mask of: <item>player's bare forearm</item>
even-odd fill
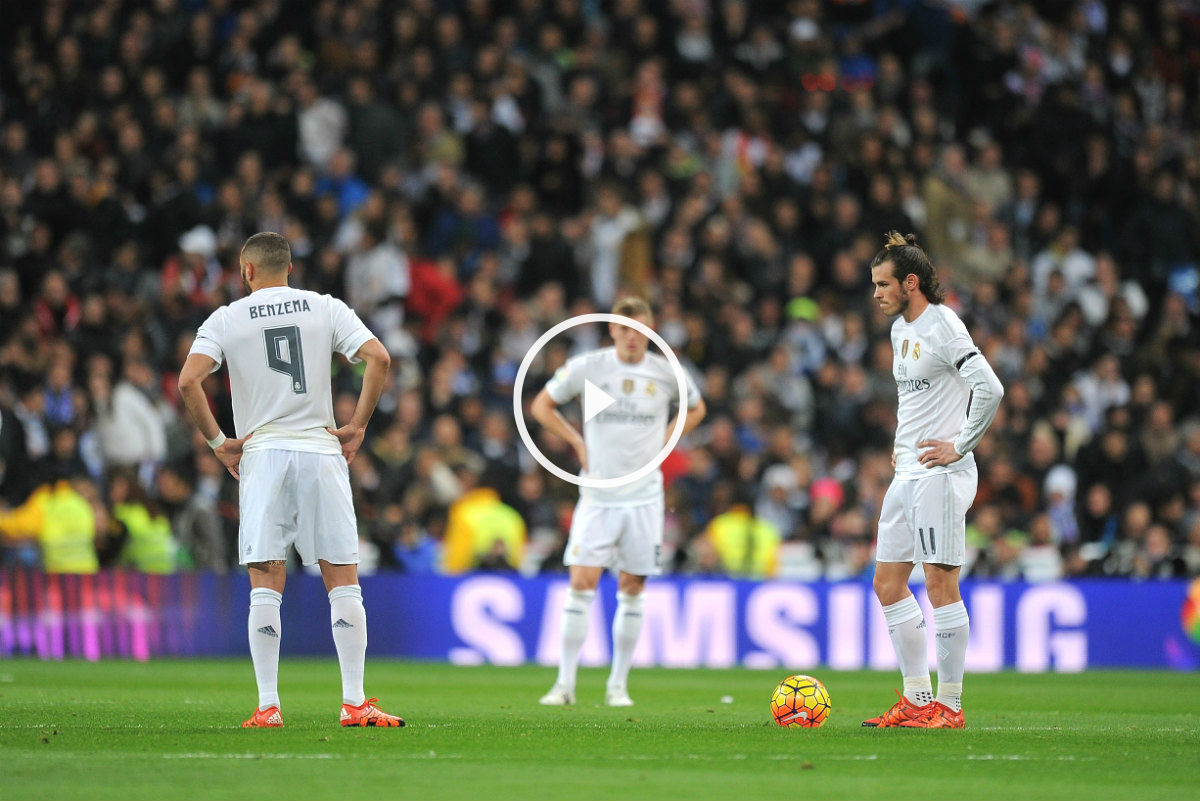
[[[563,439],[574,449],[583,468],[587,470],[587,448],[582,434],[558,411],[557,404],[544,388],[535,398],[531,407],[531,412],[535,419],[547,430]]]
[[[339,440],[344,458],[348,464],[352,462],[362,444],[365,434],[365,429],[376,407],[386,381],[388,371],[390,367],[390,355],[378,339],[372,339],[363,345],[355,355],[366,363],[360,395],[351,419],[346,425],[336,429],[326,429]]]
[[[355,355],[366,362],[363,381],[355,411],[350,424],[364,430],[376,407],[384,386],[390,366],[390,355],[378,339],[372,339],[363,345]]]
[[[582,436],[579,432],[557,409],[557,405],[544,389],[535,399],[531,408],[531,412],[535,419],[546,429],[573,445],[584,442]]]
[[[193,352],[187,358],[180,374],[178,386],[183,403],[194,423],[207,440],[215,439],[221,432],[219,425],[212,412],[203,385],[203,380],[212,370],[216,363],[211,357]]]
[[[223,434],[209,406],[207,397],[202,384],[204,379],[217,364],[212,358],[204,354],[192,353],[188,357],[180,374],[179,389],[182,400],[190,416],[205,438],[211,442]],[[242,439],[225,438],[223,442],[214,448],[214,453],[235,479],[240,480],[240,462],[244,444],[253,434],[249,434]]]
[[[700,399],[696,406],[686,410],[684,425],[681,436],[688,434],[698,426],[706,416],[706,406],[702,398]],[[665,442],[669,441],[671,435],[678,422],[678,413],[668,426]]]

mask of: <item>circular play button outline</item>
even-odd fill
[[[577,486],[595,489],[613,489],[636,482],[658,468],[676,446],[682,435],[686,422],[687,378],[682,366],[671,349],[659,334],[643,323],[628,317],[611,313],[589,313],[569,318],[555,325],[539,337],[524,356],[517,373],[513,389],[513,402],[514,416],[520,438],[540,465],[556,476]],[[632,473],[612,478],[602,478],[574,475],[556,465],[540,451],[529,432],[523,416],[523,383],[533,360],[549,341],[565,330],[584,324],[605,322],[631,327],[649,338],[664,354],[676,379],[680,411],[668,441],[652,461]]]

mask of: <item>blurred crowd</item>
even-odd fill
[[[1158,578],[1200,574],[1200,5],[1193,0],[1027,2],[968,0],[154,0],[6,3],[0,39],[0,541],[4,562],[75,573],[123,565],[154,572],[235,568],[236,486],[185,418],[174,382],[198,323],[241,293],[237,249],[257,230],[281,231],[293,245],[295,285],[344,297],[393,353],[392,374],[352,472],[366,571],[558,570],[576,491],[534,463],[515,433],[511,397],[519,362],[542,331],[573,314],[606,310],[624,292],[650,299],[660,332],[699,381],[710,415],[666,463],[668,571],[809,580],[870,575],[874,521],[888,482],[896,400],[887,321],[871,303],[868,264],[889,229],[918,232],[960,313],[1006,386],[1006,399],[978,454],[982,480],[968,523],[969,575],[1034,580],[1100,575]],[[526,403],[568,355],[605,344],[603,331],[577,327],[540,353],[523,385]],[[335,412],[339,425],[352,414],[360,372],[335,364]],[[224,370],[206,382],[223,430],[234,433]],[[541,449],[565,469],[577,469],[571,448],[536,430]]]

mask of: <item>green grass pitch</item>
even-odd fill
[[[1200,799],[1200,676],[1192,674],[1100,671],[1074,675],[969,675],[966,684],[968,730],[962,731],[867,730],[859,723],[890,705],[897,675],[815,671],[830,691],[834,712],[821,730],[783,729],[770,722],[768,697],[787,671],[635,669],[631,680],[632,710],[602,706],[604,672],[583,669],[575,708],[541,708],[535,702],[555,677],[549,668],[466,667],[378,660],[368,663],[367,687],[385,709],[407,717],[407,728],[344,730],[338,726],[340,683],[335,660],[284,660],[280,679],[286,729],[242,730],[238,726],[254,707],[253,675],[248,659],[85,664],[0,660],[0,799],[483,799],[1024,799]]]

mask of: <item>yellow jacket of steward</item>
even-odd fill
[[[770,522],[753,516],[747,507],[738,505],[712,519],[706,533],[718,553],[725,568],[731,575],[752,578],[764,578],[774,575],[777,568],[777,560],[781,537],[779,530]]]
[[[444,569],[450,573],[466,572],[476,566],[482,557],[488,554],[499,540],[503,543],[506,561],[515,569],[520,565],[524,552],[526,531],[524,521],[516,510],[502,502],[494,490],[487,488],[477,488],[462,495],[450,508],[444,542]]]
[[[113,509],[113,516],[124,524],[128,532],[128,540],[122,552],[122,560],[143,573],[168,574],[176,571],[177,546],[173,538],[169,520],[163,515],[152,515],[146,507],[139,503],[116,504]]]
[[[36,538],[40,543],[44,569],[50,573],[96,573],[99,567],[95,546],[96,527],[94,511],[90,502],[77,491],[68,480],[40,486],[20,507],[0,514],[0,534],[12,539]]]

